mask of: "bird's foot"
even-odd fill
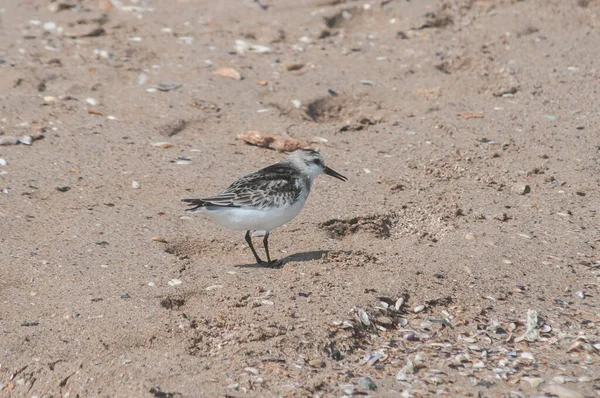
[[[267,263],[266,262],[266,266],[270,268],[282,268],[283,264],[283,261],[281,260],[273,260]]]

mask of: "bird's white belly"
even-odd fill
[[[210,216],[216,223],[225,228],[237,230],[266,231],[270,231],[290,221],[298,215],[305,204],[306,198],[300,198],[298,201],[289,206],[267,209],[255,209],[246,207],[232,208],[225,207],[205,209],[200,213]]]

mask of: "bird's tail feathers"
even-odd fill
[[[188,203],[189,208],[185,210],[186,212],[191,213],[196,213],[202,211],[207,204],[206,202],[200,199],[182,199],[182,201]]]

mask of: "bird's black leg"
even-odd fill
[[[254,248],[252,242],[250,234],[250,231],[247,231],[245,238],[246,242],[248,243],[251,250],[258,264],[262,264],[264,261],[260,259],[260,258]],[[267,258],[268,256],[268,250],[267,252]]]
[[[269,266],[278,267],[282,265],[282,262],[279,260],[275,260],[271,261],[269,252],[268,243],[268,239],[270,232],[266,231],[263,241],[268,263]]]

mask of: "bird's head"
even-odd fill
[[[314,150],[301,149],[295,151],[288,156],[288,160],[298,167],[305,173],[309,175],[312,182],[318,175],[325,174],[337,178],[343,181],[348,179],[325,165],[325,161],[322,155]]]

